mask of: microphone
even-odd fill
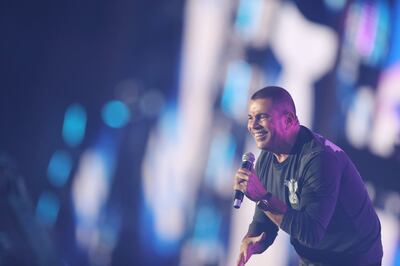
[[[243,154],[241,168],[248,169],[246,170],[250,170],[253,168],[253,164],[255,160],[254,154],[250,152],[246,152],[248,153]],[[244,194],[243,192],[239,190],[235,190],[235,193],[233,205],[234,208],[239,209],[241,204],[243,200]]]

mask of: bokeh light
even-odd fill
[[[105,124],[113,128],[120,128],[124,126],[129,122],[130,116],[130,112],[128,106],[126,106],[123,102],[115,100],[114,100],[105,104],[102,110],[102,117]]]
[[[57,219],[60,207],[60,203],[58,198],[57,195],[49,191],[44,191],[39,197],[36,209],[36,214],[40,221],[45,224],[45,225],[50,227],[53,226]]]
[[[64,140],[69,146],[74,147],[78,146],[82,141],[84,137],[85,133],[86,126],[87,120],[87,115],[85,110],[83,106],[79,104],[71,104],[67,109],[65,113],[62,133]]]
[[[51,156],[47,171],[48,177],[50,181],[54,186],[59,187],[63,186],[67,182],[71,172],[72,166],[72,159],[70,155],[66,152],[64,151],[57,151]]]

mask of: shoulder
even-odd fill
[[[303,145],[300,152],[300,163],[303,171],[306,171],[312,169],[318,170],[326,173],[329,171],[337,172],[345,166],[348,162],[348,158],[344,151],[338,146],[331,141],[327,139],[321,135],[314,132],[304,127],[301,129],[305,130],[306,140]]]
[[[330,159],[342,156],[346,153],[338,146],[331,141],[327,139],[321,135],[312,131],[306,127],[302,127],[302,132],[303,144],[300,153],[301,153],[301,157],[310,160],[316,157]]]

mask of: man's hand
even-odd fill
[[[256,174],[254,170],[255,169],[249,170],[242,168],[240,168],[236,173],[234,180],[234,189],[242,191],[249,199],[256,202],[260,200],[265,196],[267,192],[263,185]]]
[[[264,251],[265,247],[264,247],[263,243],[266,237],[266,233],[264,232],[258,236],[253,237],[247,236],[242,240],[242,244],[241,244],[239,257],[237,261],[237,266],[244,266],[253,254],[258,254]]]

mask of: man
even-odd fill
[[[244,265],[252,255],[262,253],[272,244],[279,228],[290,235],[291,242],[300,257],[300,265],[380,265],[382,258],[381,229],[379,221],[357,169],[343,150],[321,136],[300,125],[296,115],[295,105],[289,93],[281,87],[269,86],[254,93],[249,103],[248,122],[248,129],[261,153],[256,163],[255,169],[249,170],[242,168],[237,171],[234,181],[234,189],[241,190],[248,198],[256,203],[255,213],[246,235],[242,241],[237,265]]]

